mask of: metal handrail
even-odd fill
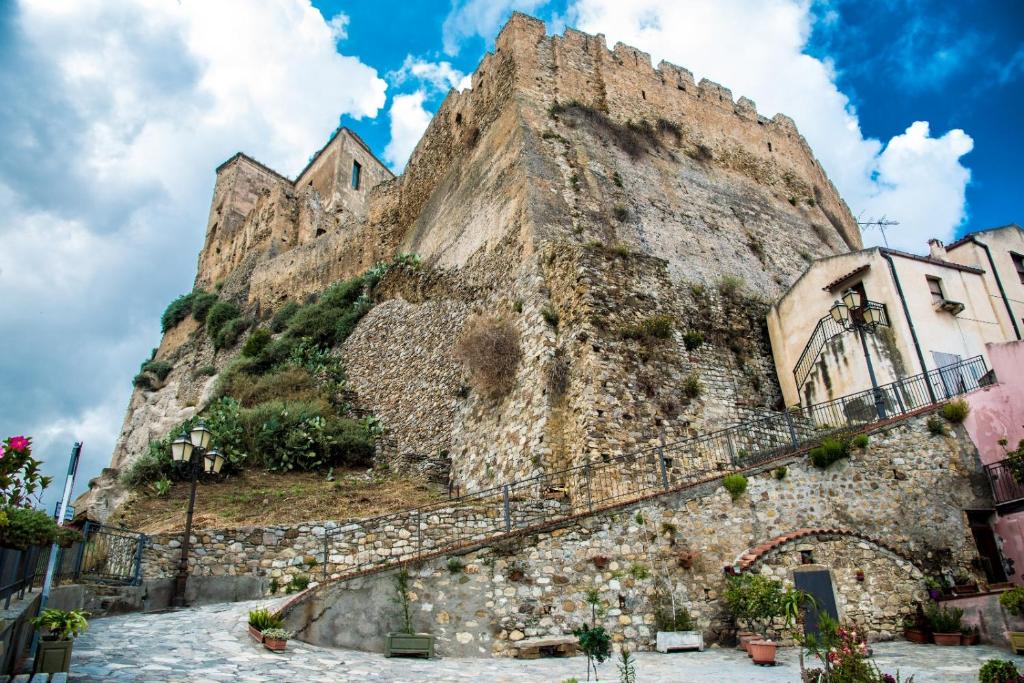
[[[495,541],[510,534],[541,528],[585,514],[711,481],[730,473],[752,469],[790,453],[794,453],[838,431],[865,428],[882,421],[915,412],[976,389],[992,380],[982,356],[976,356],[959,363],[905,378],[879,387],[880,402],[872,389],[805,407],[795,407],[696,437],[649,447],[594,463],[590,462],[493,487],[458,497],[342,525],[326,525],[323,535],[322,579],[338,576],[364,573]],[[380,544],[359,543],[368,534],[374,534]],[[879,415],[878,405],[885,405],[885,415]]]
[[[993,494],[993,498],[996,505],[1001,505],[1024,500],[1024,483],[1017,480],[1007,458],[1000,461],[985,466]]]

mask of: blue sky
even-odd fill
[[[107,463],[130,396],[130,379],[159,338],[159,315],[170,300],[191,287],[217,164],[241,149],[288,175],[295,174],[340,122],[353,128],[398,171],[450,86],[461,88],[513,8],[536,14],[558,32],[566,24],[641,48],[755,100],[762,114],[791,114],[855,214],[902,221],[888,236],[897,246],[921,252],[928,236],[952,238],[964,231],[1024,220],[1022,208],[1024,3],[767,0],[453,0],[449,2],[353,2],[331,0],[77,0],[65,3],[0,0],[0,254],[0,435],[32,433],[49,472],[61,473],[73,439],[87,442],[78,490]]]

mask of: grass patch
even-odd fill
[[[862,450],[866,449],[869,444],[870,440],[867,434],[860,433],[854,436],[851,441],[852,445]]]
[[[842,438],[827,437],[820,444],[809,451],[809,457],[812,464],[819,469],[825,469],[839,460],[849,456],[850,446],[850,441]]]
[[[613,207],[612,212],[613,216],[616,220],[620,222],[624,222],[628,220],[630,216],[630,213],[626,206],[620,204]]]
[[[295,302],[287,302],[274,314],[271,320],[270,327],[271,332],[276,333],[284,332],[292,318],[301,309],[300,305]]]
[[[556,310],[549,304],[547,304],[541,308],[540,313],[543,319],[547,325],[554,329],[557,329],[560,321],[560,316]]]
[[[683,334],[683,340],[686,350],[691,351],[695,350],[704,344],[705,338],[704,333],[698,330],[689,330]]]
[[[970,412],[970,408],[966,401],[962,399],[957,399],[944,404],[940,411],[941,416],[949,422],[955,424],[959,424],[963,422]]]
[[[773,477],[777,480],[781,481],[785,479],[788,473],[787,467],[783,466],[779,466],[773,470]]]
[[[947,431],[946,424],[941,418],[935,415],[931,415],[927,420],[926,425],[929,432],[933,435],[946,435]]]
[[[692,371],[683,378],[682,389],[685,396],[690,399],[695,399],[700,397],[703,393],[704,387],[695,371]]]
[[[673,316],[662,314],[650,316],[634,324],[625,326],[620,329],[620,336],[625,339],[642,341],[650,343],[660,340],[670,339],[674,328],[674,320]]]

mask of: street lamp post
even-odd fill
[[[185,598],[188,576],[188,559],[197,486],[201,462],[206,473],[219,473],[223,465],[224,457],[216,448],[209,448],[212,434],[203,421],[199,421],[192,429],[190,433],[183,431],[179,437],[172,442],[171,447],[172,460],[176,462],[189,462],[191,488],[184,535],[181,546],[181,553],[171,605],[175,607],[188,606]]]
[[[871,383],[874,402],[879,419],[886,419],[887,415],[883,393],[879,388],[866,340],[866,333],[874,331],[882,321],[882,316],[880,308],[868,305],[859,292],[849,288],[843,294],[841,300],[836,300],[830,311],[835,322],[849,329],[854,329],[858,334],[866,360],[868,372]]]

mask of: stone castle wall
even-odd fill
[[[440,559],[412,569],[415,626],[438,635],[438,652],[448,656],[485,656],[507,654],[511,643],[524,637],[567,634],[590,616],[583,597],[588,588],[598,589],[605,612],[601,621],[616,643],[634,650],[652,649],[656,580],[671,583],[678,604],[687,607],[708,639],[720,639],[730,628],[720,600],[726,579],[722,568],[734,566],[753,547],[801,528],[850,530],[807,537],[762,554],[751,569],[790,583],[803,549],[811,551],[814,562],[831,568],[843,616],[868,628],[874,640],[897,636],[901,617],[913,612],[912,601],[923,598],[923,575],[942,567],[971,574],[976,551],[964,509],[990,505],[975,449],[959,428],[954,436],[933,436],[926,428],[924,415],[883,428],[872,435],[868,447],[824,471],[813,468],[802,455],[789,461],[787,477],[778,481],[769,469],[749,479],[748,491],[735,502],[718,483],[571,522],[559,528],[456,557],[465,570],[452,572],[448,560]],[[379,597],[391,594],[391,575],[380,574],[326,586],[292,608],[288,626],[313,643],[377,650],[382,634],[394,626],[394,606]],[[882,545],[851,536],[852,531],[878,540]],[[357,611],[361,618],[357,626],[350,620]],[[864,571],[865,582],[857,581],[857,570]]]

